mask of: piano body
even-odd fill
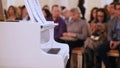
[[[40,25],[37,23],[32,23],[24,22],[26,23],[10,22],[0,22],[0,68],[64,68],[69,57],[69,49],[67,45],[68,44],[63,44],[55,42],[53,38],[53,33],[54,25],[52,24],[48,26],[44,27],[42,28],[44,29],[40,29]],[[44,49],[48,50],[52,48],[60,48],[60,52],[59,50],[58,54],[48,54]],[[48,35],[45,35],[44,36],[44,31],[46,33],[47,31]],[[48,40],[46,43],[45,40]],[[44,37],[45,37],[47,38],[42,38]],[[42,37],[40,36],[42,35]],[[47,37],[45,36],[49,36]],[[43,33],[43,36],[42,34]]]
[[[55,22],[46,21],[43,17],[41,10],[38,3],[38,0],[24,0],[25,2],[26,7],[28,11],[31,21],[12,22],[0,22],[0,68],[65,68],[67,61],[69,58],[69,48],[67,44],[65,44],[59,43],[54,40],[54,27],[57,25],[53,23]],[[52,49],[59,49],[58,53],[55,54],[51,52],[48,52]]]

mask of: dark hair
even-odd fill
[[[49,10],[47,9],[43,9],[42,8],[43,12],[44,10],[47,16],[45,17],[50,18],[52,16]]]
[[[115,3],[115,8],[116,10],[116,6],[119,5],[120,5],[120,3]]]
[[[61,6],[61,10],[63,10],[67,8],[65,6]]]
[[[115,2],[111,2],[113,3],[110,3],[110,5],[115,5]]]
[[[21,9],[25,9],[26,8],[24,4],[21,8]]]
[[[94,20],[93,13],[94,10],[99,10],[97,9],[99,8],[95,7],[91,10],[90,17],[89,23],[90,23]]]
[[[9,5],[8,12],[8,14],[11,7],[16,15],[16,8],[15,7],[11,5],[10,7]]]
[[[103,23],[106,23],[108,19],[107,16],[107,14],[104,8],[100,8],[97,10],[97,14],[96,23],[98,23],[98,12],[102,12],[104,15]]]
[[[45,8],[46,7],[50,7],[48,5],[44,5],[43,8],[44,10]]]
[[[109,5],[114,5],[114,9],[116,9],[116,5],[120,4],[117,2],[113,2]]]

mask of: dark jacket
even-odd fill
[[[58,27],[57,25],[54,29],[54,39],[57,41],[61,40],[60,39],[61,36],[62,38],[62,34],[67,31],[66,25],[64,20],[60,17],[59,17],[53,22],[58,23]],[[46,20],[48,21],[53,21],[53,19],[51,17]]]

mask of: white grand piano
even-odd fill
[[[37,0],[25,0],[25,2],[26,6],[29,11],[30,16],[32,19],[32,21],[11,22],[0,22],[0,68],[65,68],[67,61],[69,58],[69,48],[67,44],[65,44],[59,43],[54,41],[54,27],[57,25],[53,23],[55,22],[50,22],[42,20],[41,17],[39,17],[34,15],[36,14],[32,12],[34,11],[33,9],[34,7],[31,8],[29,5],[29,2],[32,1],[36,1],[37,3]],[[37,22],[34,21],[34,17],[36,21],[37,20]],[[37,12],[36,12],[37,15],[39,15]],[[56,50],[57,50],[59,51],[56,52]],[[33,3],[37,4],[35,2]],[[37,17],[39,18],[37,19],[36,17]],[[40,12],[41,14],[41,9]],[[54,51],[55,50],[55,53]]]

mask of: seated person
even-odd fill
[[[85,20],[82,20],[80,15],[81,13],[79,9],[77,8],[73,8],[69,11],[71,12],[71,16],[72,20],[67,24],[67,32],[66,32],[62,35],[64,36],[60,38],[66,41],[66,43],[68,43],[70,50],[70,55],[71,57],[71,52],[73,48],[78,47],[82,47],[84,43],[84,41],[88,36],[88,29],[87,24]],[[67,68],[70,68],[70,58],[67,65]]]
[[[90,25],[91,30],[90,33],[91,31],[90,35],[89,39],[88,37],[85,43],[85,47],[89,47],[93,49],[96,48],[97,45],[102,44],[104,40],[106,40],[107,26],[107,20],[106,13],[104,9],[100,8],[101,9],[98,9],[96,13],[97,15],[96,14],[97,18],[95,22],[97,23],[91,23],[91,27]]]
[[[70,47],[70,48],[75,46],[76,47],[75,45],[79,46],[78,47],[82,46],[84,41],[88,36],[88,29],[86,21],[81,19],[80,14],[80,10],[78,8],[74,8],[70,10],[72,19],[70,23],[67,24],[67,32],[62,35],[64,36],[60,38],[66,40],[67,40]]]
[[[105,10],[101,8],[97,10],[96,15],[96,21],[95,22],[97,23],[91,23],[91,27],[89,27],[93,30],[91,30],[91,34],[89,38],[87,38],[86,42],[85,40],[85,45],[84,45],[86,49],[85,52],[86,50],[86,56],[87,62],[86,60],[87,64],[86,62],[87,68],[92,68],[95,66],[93,65],[98,66],[94,68],[101,68],[101,62],[102,61],[96,62],[100,64],[96,65],[95,65],[93,61],[94,61],[94,57],[95,55],[94,54],[96,53],[94,53],[96,49],[97,46],[101,44],[106,40],[107,34],[107,28],[106,30],[107,26],[107,19],[106,15],[107,17]]]
[[[97,50],[98,54],[103,61],[106,67],[107,68],[117,68],[114,66],[117,66],[113,64],[116,63],[111,59],[110,58],[109,56],[108,58],[107,52],[112,49],[118,49],[120,46],[120,3],[116,3],[115,7],[116,11],[117,17],[114,18],[114,20],[110,21],[108,25],[108,41],[104,42],[104,43],[97,47]]]
[[[51,10],[52,17],[51,17],[46,20],[51,21],[55,21],[53,22],[58,23],[58,26],[55,27],[54,32],[54,37],[55,41],[59,42],[63,41],[59,38],[62,37],[64,32],[66,32],[66,25],[64,20],[60,17],[61,11],[61,10],[60,6],[56,5],[53,5],[52,8],[52,12]]]

